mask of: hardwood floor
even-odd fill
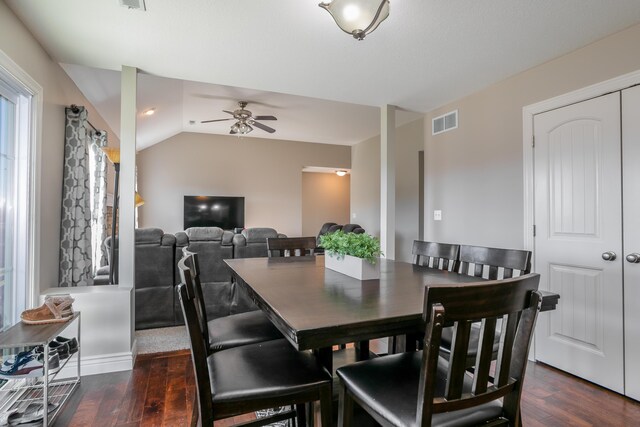
[[[191,422],[195,389],[189,351],[180,351],[168,354],[139,356],[134,371],[83,377],[81,386],[56,422],[55,426],[188,426]],[[634,401],[539,363],[530,363],[528,367],[522,404],[524,425],[528,427],[593,426],[640,426],[640,403]],[[226,427],[242,421],[250,420],[254,416],[250,415],[216,422],[214,427]]]

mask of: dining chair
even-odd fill
[[[189,271],[194,290],[194,299],[203,337],[208,354],[235,347],[283,338],[283,336],[261,310],[257,310],[225,316],[208,321],[200,277],[198,254],[189,251],[185,248],[183,252],[183,264]]]
[[[296,410],[283,412],[242,425],[247,426],[261,426],[288,419],[297,419],[300,426],[304,419],[297,411],[306,404],[319,400],[322,425],[330,425],[332,408],[331,385],[332,378],[310,352],[297,352],[287,340],[281,339],[236,347],[208,354],[198,313],[193,283],[189,268],[185,264],[185,257],[178,264],[182,281],[177,290],[190,340],[192,360],[196,382],[198,426],[213,426],[213,421],[275,407],[294,406]]]
[[[417,265],[449,271],[455,271],[460,250],[460,246],[456,244],[451,244],[432,242],[414,240],[412,252],[413,256],[413,263]]]
[[[477,246],[461,245],[457,269],[458,273],[491,280],[505,279],[530,273],[531,267],[531,252],[524,250],[493,248]],[[467,367],[472,368],[476,358],[475,346],[480,338],[480,326],[477,322],[470,330],[470,340],[472,344],[469,348],[467,363]],[[453,328],[444,328],[442,334],[441,356],[448,358],[451,350],[451,344],[453,340]],[[493,358],[497,358],[501,324],[498,324],[498,329],[494,337]]]
[[[531,267],[531,251],[512,249],[491,248],[479,246],[461,245],[460,250],[457,271],[462,274],[467,274],[476,277],[482,277],[491,280],[495,280],[499,278],[508,278],[530,273]]]
[[[269,258],[273,257],[298,256],[313,255],[317,246],[316,237],[296,237],[292,238],[266,238],[267,246],[267,252]]]
[[[504,425],[517,426],[521,424],[520,403],[528,355],[536,319],[540,308],[541,296],[538,290],[539,274],[531,274],[520,277],[474,284],[452,286],[426,287],[423,310],[425,350],[397,354],[358,363],[338,369],[340,381],[339,426],[346,427],[354,425],[352,421],[354,405],[359,405],[383,426],[467,426],[474,425],[493,426]],[[467,348],[470,344],[469,335],[472,323],[480,319],[482,323],[480,341],[477,346],[476,369],[470,374],[466,369]],[[450,360],[446,361],[439,354],[442,329],[446,324],[454,324],[455,340]],[[494,376],[490,376],[492,348],[496,322],[503,318],[504,327]]]

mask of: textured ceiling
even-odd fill
[[[6,0],[7,4],[16,12],[57,62],[118,71],[123,64],[137,67],[146,73],[157,76],[372,106],[391,104],[413,111],[425,112],[519,72],[569,52],[640,21],[640,0],[391,0],[391,16],[361,43],[339,30],[329,15],[317,6],[318,0],[146,0],[147,12],[128,10],[119,6],[117,0]]]

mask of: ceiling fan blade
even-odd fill
[[[234,115],[234,112],[226,110],[221,110],[224,112],[229,114]]]
[[[268,115],[270,116],[257,116],[253,117],[253,120],[276,120],[278,119],[274,116]]]
[[[275,131],[276,130],[272,128],[258,122],[252,121],[251,124],[252,125],[269,133],[274,133]]]
[[[218,122],[222,121],[235,120],[232,118],[229,118],[225,119],[219,119],[211,120],[201,121],[201,123],[207,123]]]

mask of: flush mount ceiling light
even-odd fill
[[[368,34],[375,30],[379,25],[383,21],[389,16],[389,0],[327,0],[319,4],[320,7],[328,11],[341,29],[358,40],[362,40]]]
[[[346,175],[347,173],[347,171],[343,170],[338,170],[334,173],[340,177],[342,177]]]
[[[143,112],[144,115],[149,116],[153,115],[155,112],[155,108],[151,108]]]

